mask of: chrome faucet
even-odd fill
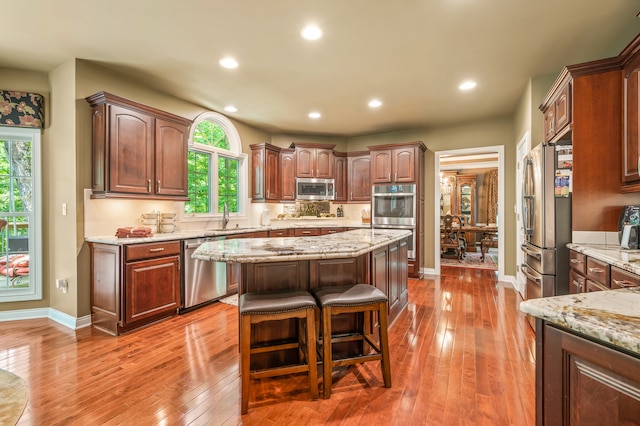
[[[223,214],[222,225],[222,229],[226,229],[227,225],[229,221],[229,211],[227,203],[225,202],[223,206]]]

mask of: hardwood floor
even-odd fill
[[[534,425],[535,405],[535,337],[518,308],[520,298],[510,285],[497,282],[495,271],[442,267],[442,276],[409,281],[409,304],[390,329],[392,388],[383,388],[379,364],[373,363],[335,370],[330,400],[311,401],[305,374],[253,382],[248,415],[240,416],[240,391],[237,308],[219,303],[116,338],[88,328],[74,332],[49,320],[30,320],[0,323],[0,367],[23,377],[29,386],[29,403],[18,425],[114,425],[185,424],[196,425],[271,424],[418,425]]]

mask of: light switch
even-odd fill
[[[67,205],[66,203],[62,203],[62,215],[65,216],[67,215]]]

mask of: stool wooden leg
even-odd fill
[[[309,368],[308,375],[312,399],[318,399],[318,389],[317,366],[316,344],[315,323],[315,308],[306,309],[307,313],[306,322],[306,337],[307,361]]]
[[[241,413],[245,415],[248,411],[248,405],[250,389],[250,369],[251,323],[251,319],[250,315],[241,315],[241,351],[240,349],[241,356]]]
[[[325,400],[330,398],[332,382],[332,340],[331,333],[332,335],[331,318],[332,316],[331,311],[331,307],[325,307],[322,312],[323,348],[323,390]]]
[[[382,355],[381,365],[384,383],[387,388],[391,388],[391,375],[389,351],[388,340],[387,308],[387,302],[380,302],[379,307],[380,343]]]

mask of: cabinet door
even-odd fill
[[[560,132],[563,128],[571,122],[571,84],[567,83],[560,91],[557,98],[554,102],[555,118],[555,125],[556,133]]]
[[[624,111],[623,144],[623,182],[632,182],[639,181],[640,177],[638,169],[639,155],[639,141],[640,93],[640,57],[631,63],[624,71],[624,100],[625,98]]]
[[[130,193],[149,194],[153,192],[152,188],[154,177],[154,119],[148,115],[117,106],[110,105],[109,119],[109,191]]]
[[[553,104],[551,105],[548,110],[544,112],[544,136],[546,142],[552,140],[555,135],[555,122],[554,117],[555,117]]]
[[[280,198],[279,187],[280,183],[279,174],[279,153],[268,149],[267,148],[265,156],[265,196],[266,200],[278,201]]]
[[[578,273],[574,269],[570,269],[569,278],[569,294],[576,294],[586,292],[586,278]]]
[[[335,159],[334,175],[335,183],[335,201],[347,201],[347,174],[348,162],[346,156],[336,156]]]
[[[386,183],[391,183],[391,166],[392,168],[391,150],[371,151],[371,184]]]
[[[252,148],[251,158],[252,168],[251,172],[252,174],[252,200],[257,201],[264,201],[266,197],[265,180],[265,149],[261,148]]]
[[[636,424],[640,410],[640,360],[636,358],[599,344],[573,335],[545,324],[542,345],[542,358],[537,366],[542,382],[539,387],[538,424],[553,425],[613,425]]]
[[[362,155],[364,156],[349,157],[348,172],[348,180],[349,202],[369,202],[371,199],[371,159],[370,155]]]
[[[328,149],[315,149],[315,156],[313,175],[312,177],[324,179],[329,179],[334,178],[334,174],[333,169],[334,164],[333,151]]]
[[[153,317],[174,312],[179,308],[180,300],[180,279],[179,256],[170,256],[149,260],[126,263],[125,296],[125,323],[132,323]]]
[[[280,198],[283,201],[295,201],[296,196],[295,195],[296,186],[295,181],[295,156],[294,152],[281,152],[280,157],[280,177],[281,181]]]
[[[154,186],[156,194],[187,196],[187,175],[188,127],[183,125],[160,119],[156,119],[155,132],[156,139],[155,152],[155,179]]]
[[[399,183],[404,183],[415,182],[415,157],[417,148],[410,147],[408,148],[397,148],[393,150],[392,163],[393,181]]]
[[[315,177],[313,172],[314,170],[314,159],[315,149],[311,148],[299,147],[301,148],[296,148],[296,176],[300,178],[311,178]]]

